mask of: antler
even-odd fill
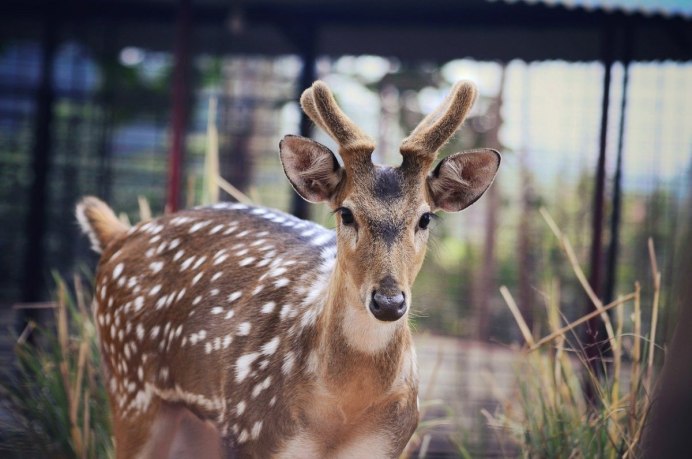
[[[460,81],[454,85],[451,92],[445,100],[436,110],[425,117],[408,137],[403,140],[400,149],[405,161],[415,159],[422,163],[427,174],[427,169],[436,158],[438,149],[458,130],[476,99],[477,92],[475,86],[470,81]]]
[[[301,97],[300,102],[303,109],[313,122],[319,126],[339,144],[341,155],[344,161],[344,165],[348,167],[357,159],[366,159],[370,162],[370,156],[376,147],[373,140],[359,129],[340,109],[326,84],[318,80],[309,88],[304,91]]]

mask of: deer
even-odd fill
[[[335,216],[335,231],[270,208],[227,202],[177,212],[131,226],[122,223],[105,203],[92,196],[83,197],[76,207],[77,220],[100,256],[94,283],[94,317],[99,338],[103,370],[111,407],[117,458],[152,457],[395,458],[401,454],[419,423],[417,362],[409,321],[412,285],[424,261],[431,222],[439,211],[458,212],[477,201],[493,181],[500,164],[500,153],[487,148],[451,154],[432,167],[442,146],[457,132],[478,95],[472,82],[458,82],[441,105],[423,119],[399,147],[403,159],[399,166],[376,165],[370,160],[376,144],[344,114],[326,83],[317,80],[299,99],[304,113],[336,142],[341,163],[329,148],[309,138],[287,134],[278,145],[284,172],[295,191],[308,202],[328,204]]]

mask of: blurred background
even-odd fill
[[[566,323],[594,310],[539,209],[544,208],[568,238],[595,294],[608,304],[640,281],[642,296],[653,292],[650,237],[661,276],[658,332],[663,342],[671,335],[681,303],[680,290],[692,274],[681,268],[689,235],[692,144],[692,4],[684,0],[464,0],[395,1],[237,0],[4,0],[0,5],[0,284],[1,365],[12,366],[14,339],[6,330],[21,332],[27,320],[37,317],[32,306],[52,299],[54,271],[69,279],[74,272],[93,272],[97,259],[78,230],[72,211],[80,195],[95,194],[136,222],[139,218],[138,197],[146,198],[154,215],[203,203],[209,125],[217,127],[220,175],[254,202],[335,226],[328,209],[304,204],[292,191],[278,161],[278,142],[284,134],[303,134],[334,148],[333,142],[301,115],[297,97],[317,78],[329,84],[344,111],[377,141],[376,163],[399,164],[398,144],[461,78],[475,81],[480,97],[460,133],[442,150],[441,156],[478,146],[501,150],[504,162],[493,186],[477,204],[459,214],[442,215],[415,290],[414,325],[418,336],[424,395],[444,401],[444,409],[432,407],[428,417],[444,421],[426,434],[423,453],[432,455],[502,456],[516,454],[517,448],[500,440],[481,411],[494,412],[510,392],[518,346],[525,341],[498,288],[506,285],[534,336],[548,334],[545,304],[558,288],[561,316]],[[650,326],[651,312],[642,310],[642,321]]]

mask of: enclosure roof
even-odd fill
[[[501,0],[510,3],[521,1],[529,4],[541,3],[549,6],[554,5],[559,6],[563,6],[570,9],[581,8],[590,11],[600,10],[607,11],[618,11],[626,13],[637,13],[645,15],[658,15],[670,17],[680,16],[688,18],[692,17],[692,3],[688,0]],[[497,0],[487,0],[490,1],[499,1]]]
[[[240,2],[221,0],[192,0],[190,13],[193,29],[193,45],[196,51],[218,53],[262,54],[272,55],[307,52],[337,56],[371,54],[396,57],[407,60],[443,61],[467,57],[483,60],[543,60],[590,61],[603,59],[607,49],[614,60],[667,60],[688,61],[692,59],[692,21],[689,8],[646,9],[647,2],[640,2],[640,8],[630,8],[625,4],[634,4],[634,0],[608,1],[613,8],[592,8],[596,0],[495,0],[377,0],[247,0]],[[34,36],[43,19],[60,25],[61,33],[88,39],[88,34],[112,27],[111,46],[137,46],[150,49],[171,50],[180,4],[179,0],[76,0],[65,2],[45,0],[3,0],[0,4],[0,37]],[[680,0],[667,0],[671,4]]]

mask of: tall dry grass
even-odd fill
[[[559,284],[553,282],[545,288],[548,292],[545,305],[550,334],[536,340],[524,320],[509,290],[503,286],[500,291],[518,325],[526,344],[518,369],[518,389],[511,399],[502,400],[501,407],[496,413],[483,412],[490,425],[507,434],[520,448],[524,457],[587,458],[638,458],[638,446],[650,407],[655,378],[656,326],[658,320],[661,276],[657,266],[653,242],[649,241],[649,251],[653,276],[653,297],[645,303],[651,310],[651,324],[647,334],[643,335],[642,314],[643,300],[639,283],[633,285],[633,291],[606,305],[596,296],[581,268],[571,244],[546,211],[541,208],[541,214],[553,232],[577,279],[594,306],[595,311],[565,325],[559,302]],[[577,327],[597,316],[604,322],[607,333],[604,344],[609,344],[610,353],[595,365],[589,359]]]
[[[87,306],[90,302],[90,297],[79,276],[74,277],[72,293],[63,279],[55,275],[56,290],[55,301],[47,305],[53,310],[54,323],[50,325],[38,325],[32,321],[17,339],[15,350],[15,366],[6,370],[0,381],[0,393],[10,420],[3,421],[0,431],[0,457],[79,458],[107,458],[111,456],[112,448],[109,407],[100,371],[100,360],[94,323]]]

